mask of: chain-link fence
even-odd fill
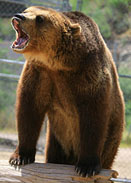
[[[15,103],[16,91],[17,83],[23,67],[24,63],[24,59],[22,55],[14,53],[10,48],[10,46],[15,38],[15,33],[11,26],[10,21],[10,17],[12,17],[15,13],[23,11],[27,7],[31,5],[37,5],[49,7],[53,8],[60,11],[67,11],[71,10],[71,6],[69,0],[25,0],[0,0],[0,158],[9,158],[10,153],[6,155],[6,151],[14,151],[11,149],[15,147],[17,139],[15,123]],[[124,177],[131,178],[131,106],[131,93],[130,95],[131,87],[131,72],[129,72],[129,68],[131,71],[131,55],[130,51],[131,49],[130,40],[125,40],[124,38],[124,43],[119,41],[115,42],[112,44],[108,44],[113,54],[115,61],[119,61],[116,63],[119,71],[120,76],[125,78],[120,78],[120,82],[124,93],[126,105],[126,120],[127,122],[122,141],[120,148],[113,167],[115,169],[120,173],[120,177]],[[45,138],[41,138],[38,146],[39,152],[43,152],[42,143],[45,143]],[[81,10],[82,4],[82,0],[78,0],[76,6],[77,10]]]
[[[68,0],[47,0],[45,1],[41,0],[35,1],[37,0],[29,0],[31,1],[25,0],[0,0],[0,16],[3,17],[10,17],[14,15],[14,14],[18,12],[22,12],[25,8],[29,6],[33,6],[37,5],[42,6],[53,8],[57,10],[63,10],[61,11],[67,10],[65,11],[71,10],[71,6],[69,4]]]

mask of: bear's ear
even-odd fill
[[[70,23],[70,27],[73,34],[73,35],[77,35],[75,36],[80,35],[81,31],[81,27],[78,23],[72,24],[74,23]]]

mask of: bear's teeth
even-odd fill
[[[12,46],[12,48],[14,48],[21,49],[25,47],[28,41],[28,39],[24,38],[18,38],[14,43]]]
[[[27,41],[27,40],[23,38],[19,38],[17,43],[16,44],[17,47],[20,47],[25,45]]]

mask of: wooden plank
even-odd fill
[[[110,170],[105,170],[103,169],[100,173],[100,174],[93,177],[84,178],[77,175],[77,174],[74,170],[74,166],[62,165],[57,164],[53,164],[35,163],[24,166],[21,166],[19,169],[14,167],[11,167],[7,161],[0,160],[0,183],[110,183],[110,178],[113,177],[113,178],[117,177],[118,173],[116,171]]]

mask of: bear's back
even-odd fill
[[[103,48],[103,40],[98,27],[96,23],[88,16],[87,16],[81,12],[75,11],[71,11],[73,12],[63,12],[64,15],[69,18],[72,23],[77,23],[81,26],[82,30],[82,33],[86,39],[87,47],[94,48],[99,50],[102,46]]]

